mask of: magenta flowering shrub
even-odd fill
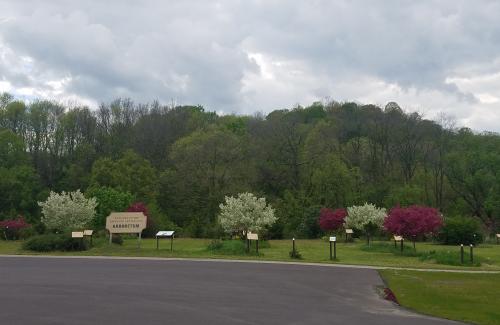
[[[141,202],[136,202],[132,204],[127,208],[126,212],[142,212],[147,218],[146,228],[143,233],[143,236],[148,237],[150,237],[154,235],[155,229],[155,225],[150,214],[150,212],[145,203]]]
[[[346,209],[341,209],[341,208],[334,210],[327,208],[322,208],[320,211],[319,224],[321,229],[326,232],[338,230],[343,226],[345,218],[347,215]]]
[[[415,240],[416,237],[429,234],[436,234],[443,225],[443,221],[441,215],[437,209],[429,207],[415,205],[408,207],[401,207],[397,206],[390,210],[388,217],[384,220],[384,228],[389,232],[393,234],[402,236],[407,239]]]
[[[32,226],[25,221],[24,217],[21,216],[17,217],[19,218],[0,221],[0,228],[3,233],[5,239],[19,239],[19,234],[21,230],[30,226]]]

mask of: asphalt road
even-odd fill
[[[2,257],[0,261],[0,324],[243,324],[453,324],[453,322],[416,315],[380,298],[374,288],[383,284],[375,270],[293,265],[195,261],[161,261],[135,260]]]

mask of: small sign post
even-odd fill
[[[353,231],[353,229],[345,229],[345,242],[347,242],[352,239]]]
[[[79,232],[72,232],[71,234],[72,238],[80,238],[80,247],[83,247],[83,244],[84,232],[83,232],[77,231]]]
[[[500,234],[496,234],[496,243],[499,244],[500,240]]]
[[[159,238],[170,238],[171,247],[171,251],[173,251],[173,243],[174,235],[175,231],[160,231],[156,233],[156,241],[157,251],[159,248]]]
[[[329,236],[330,252],[330,260],[336,260],[336,238],[335,236],[331,236],[330,238]],[[332,256],[332,242],[333,244],[333,259]]]
[[[250,242],[251,240],[255,240],[256,242],[256,252],[258,255],[259,245],[259,239],[258,234],[249,232],[247,234],[247,250],[249,253],[250,249]]]
[[[472,265],[473,263],[473,244],[470,244],[470,261]]]
[[[460,247],[461,260],[461,264],[465,263],[464,262],[464,246],[462,243]]]
[[[85,237],[90,237],[90,246],[92,246],[93,242],[93,230],[85,230],[84,229],[83,234]]]

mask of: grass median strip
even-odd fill
[[[417,254],[410,253],[413,248],[404,247],[406,252],[402,255],[392,248],[388,242],[373,242],[372,248],[367,248],[363,240],[352,243],[346,243],[338,242],[337,247],[337,261],[329,261],[329,242],[318,240],[296,240],[296,248],[302,255],[301,262],[327,263],[334,263],[388,267],[442,269],[461,270],[489,270],[496,271],[500,270],[500,245],[481,245],[475,249],[475,255],[481,262],[481,266],[462,266],[459,262],[459,247],[438,245],[430,243],[417,243]],[[272,240],[259,243],[259,256],[255,252],[255,247],[251,246],[251,252],[246,254],[244,243],[235,241],[222,243],[209,239],[175,238],[172,253],[169,244],[160,243],[160,250],[156,250],[156,239],[143,239],[140,250],[137,246],[137,240],[132,238],[125,239],[123,245],[108,244],[106,238],[94,238],[94,245],[90,250],[79,252],[57,252],[42,253],[46,255],[72,255],[160,257],[211,258],[236,259],[248,259],[278,261],[292,261],[289,255],[292,245],[292,240]],[[23,250],[21,241],[0,241],[0,254],[34,254],[34,252]],[[432,256],[421,257],[428,252],[437,252],[436,256],[445,255],[456,259],[456,265],[439,264],[437,260]]]
[[[398,270],[381,270],[379,272],[389,287],[395,294],[399,303],[403,306],[424,314],[477,324],[487,325],[500,324],[500,301],[499,297],[500,287],[500,274],[473,274],[429,272]]]

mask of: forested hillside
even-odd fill
[[[335,208],[368,202],[388,208],[398,205],[422,204],[439,208],[445,216],[465,216],[479,218],[489,233],[498,230],[500,218],[500,135],[487,133],[477,134],[466,128],[456,129],[449,123],[438,124],[415,113],[406,113],[394,102],[383,107],[335,102],[273,111],[266,116],[219,115],[205,110],[200,106],[169,107],[158,104],[136,104],[129,100],[117,100],[94,109],[83,107],[67,108],[51,101],[21,102],[4,93],[0,98],[0,219],[12,218],[20,214],[35,224],[41,214],[37,202],[46,199],[50,191],[73,191],[78,189],[87,194],[111,188],[121,193],[128,192],[135,201],[146,202],[157,224],[175,223],[188,236],[207,236],[213,230],[219,207],[225,196],[247,191],[266,197],[276,210],[279,220],[270,232],[273,237],[290,236],[314,237],[320,235],[317,220],[321,206]]]

